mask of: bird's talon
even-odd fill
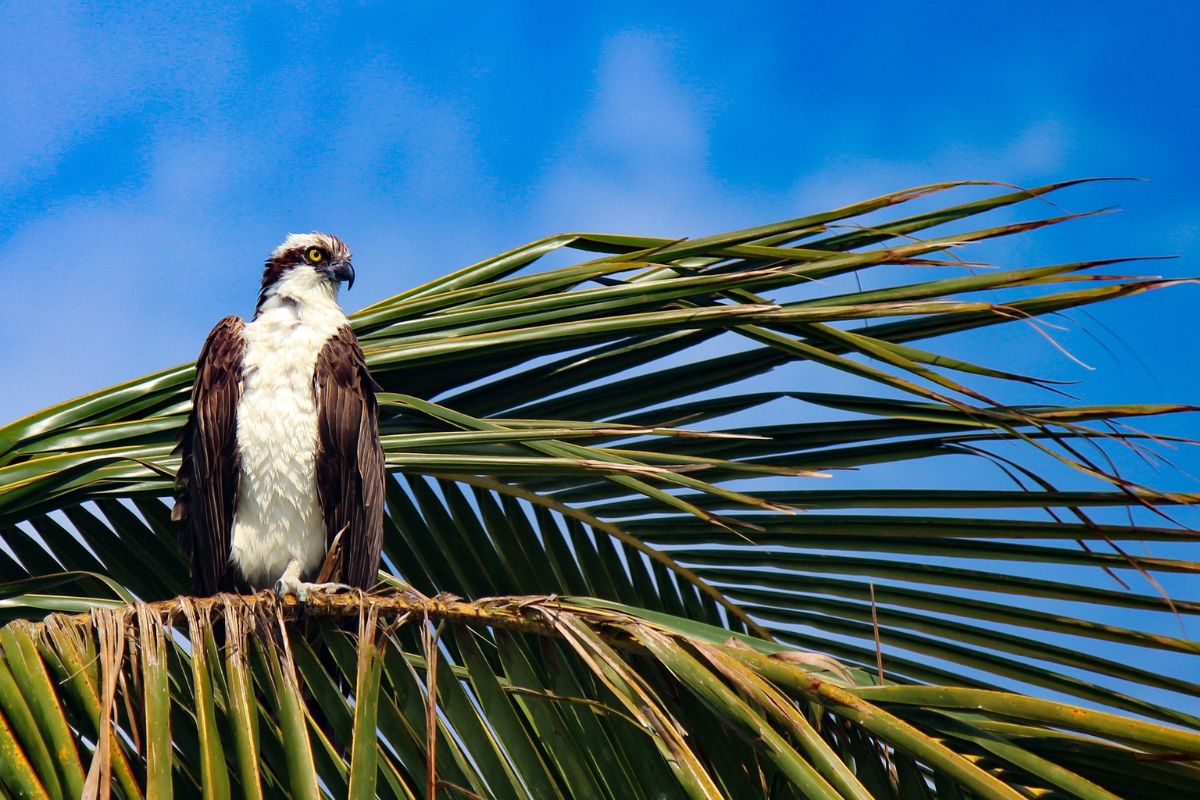
[[[309,583],[304,585],[310,590],[333,594],[353,591],[355,587],[346,584],[335,582],[325,582],[323,583]]]
[[[304,603],[308,601],[310,593],[315,592],[332,594],[341,592],[352,591],[354,587],[342,583],[332,582],[314,583],[296,580],[286,575],[276,582],[276,593],[281,597],[288,595],[294,595],[300,603]]]
[[[288,595],[295,596],[299,602],[303,603],[307,601],[308,589],[310,585],[285,575],[275,583],[275,589],[278,596],[282,598]]]

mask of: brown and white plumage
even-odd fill
[[[230,316],[221,320],[210,333],[199,356],[192,394],[193,409],[181,435],[179,446],[183,461],[176,478],[177,500],[172,516],[183,523],[180,542],[191,558],[194,589],[199,596],[235,590],[237,579],[228,569],[230,539],[238,493],[240,465],[236,434],[237,403],[241,392],[241,367],[245,344],[242,333],[244,324],[240,317]]]
[[[382,540],[384,466],[373,385],[360,346],[337,302],[338,282],[354,280],[348,247],[337,237],[314,233],[290,236],[266,261],[256,314],[248,324],[234,316],[222,320],[209,335],[198,362],[191,415],[180,439],[182,462],[177,481],[179,498],[174,515],[184,524],[180,539],[191,558],[195,589],[200,594],[269,586],[304,597],[335,540],[338,545],[332,582],[364,588],[375,583]]]
[[[377,405],[373,389],[374,385],[355,335],[346,325],[328,341],[318,359],[315,375],[319,410],[319,443],[316,470],[316,482],[326,533],[335,536],[344,529],[337,580],[352,586],[367,587],[376,582],[382,537],[382,510],[384,502],[384,458],[379,438]]]

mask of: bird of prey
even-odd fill
[[[180,542],[190,557],[195,591],[199,595],[271,587],[304,600],[312,589],[368,588],[375,582],[380,558],[384,493],[384,460],[379,435],[377,402],[362,350],[337,300],[339,283],[353,284],[354,272],[348,246],[336,236],[315,232],[290,235],[266,260],[255,314],[249,323],[234,315],[221,320],[208,336],[198,360],[192,395],[193,408],[178,444],[182,460],[176,483],[178,499],[172,516],[182,524]],[[332,580],[316,584],[319,570]]]

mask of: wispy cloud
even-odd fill
[[[991,135],[974,139],[931,132],[932,152],[887,158],[869,153],[842,153],[828,158],[818,169],[797,179],[792,196],[796,206],[811,209],[833,207],[871,196],[924,184],[937,180],[978,179],[1032,183],[1061,177],[1075,136],[1070,126],[1058,119],[1041,118],[1018,128],[1007,137]]]
[[[669,36],[636,30],[619,33],[602,42],[589,104],[571,134],[549,156],[549,165],[536,187],[533,214],[558,229],[606,228],[623,232],[687,235],[708,232],[737,215],[729,214],[730,193],[719,191],[708,164],[712,113],[704,94],[689,85],[675,63],[676,42]]]
[[[354,247],[362,278],[345,302],[350,309],[452,268],[492,246],[502,233],[464,210],[468,193],[486,199],[488,178],[477,157],[476,131],[467,112],[448,99],[436,98],[406,78],[396,64],[379,59],[354,64],[336,88],[323,87],[302,59],[291,58],[277,68],[270,90],[254,93],[262,101],[248,114],[243,83],[219,88],[207,114],[161,116],[147,127],[137,174],[123,176],[112,189],[57,197],[42,211],[22,215],[7,240],[0,269],[9,281],[0,298],[0,318],[6,322],[0,353],[10,391],[0,394],[0,419],[10,419],[58,400],[194,357],[209,327],[223,315],[251,311],[264,254],[289,231],[323,228],[343,233]],[[37,127],[3,131],[0,177],[27,182],[69,154],[77,138],[99,135],[94,128],[190,76],[180,65],[157,72],[150,67],[169,60],[152,50],[181,32],[167,20],[136,56],[118,64],[109,63],[108,44],[97,52],[99,72],[119,79],[110,87],[92,87],[85,72],[97,66],[68,57],[57,73],[48,52],[30,53],[31,67],[43,63],[66,88],[44,100],[51,105],[65,94],[87,100],[49,114]],[[10,76],[0,95],[38,115],[44,101],[20,95],[19,82]],[[83,22],[67,14],[53,21],[71,49],[71,37],[84,31]],[[114,23],[114,38],[131,47],[130,33]],[[35,29],[43,22],[31,17],[22,24]]]
[[[229,32],[233,16],[216,10],[170,8],[152,3],[85,9],[74,2],[14,3],[5,6],[5,69],[0,71],[0,105],[8,111],[0,117],[0,184],[10,192],[54,171],[57,161],[72,146],[115,119],[155,103],[169,104],[177,112],[203,112],[239,60]]]
[[[1180,169],[1176,185],[1190,190],[1188,165],[1082,101],[1066,83],[1040,95],[1030,76],[1045,68],[1041,49],[1018,73],[988,74],[982,85],[1006,100],[1002,108],[947,108],[936,90],[904,99],[904,130],[894,137],[882,126],[896,118],[894,91],[869,92],[892,56],[873,52],[850,58],[815,41],[798,54],[794,41],[758,24],[748,52],[722,53],[698,33],[704,20],[679,20],[666,30],[609,10],[549,36],[546,48],[529,47],[544,31],[524,16],[485,21],[464,34],[483,49],[469,57],[434,58],[462,38],[436,14],[389,15],[366,10],[186,9],[149,4],[94,6],[25,3],[7,7],[7,64],[0,79],[0,186],[0,227],[10,235],[0,265],[7,289],[0,296],[0,354],[9,391],[0,394],[0,419],[193,356],[209,326],[223,314],[250,311],[262,256],[288,231],[326,227],[345,236],[354,247],[361,278],[345,303],[350,309],[535,236],[581,228],[681,236],[703,234],[822,209],[900,187],[961,176],[1030,182],[1109,168],[1111,154],[1145,152]],[[1190,202],[1138,228],[1134,252],[1196,248]],[[552,95],[537,97],[539,70],[558,69]],[[336,54],[321,59],[308,45],[336,41]],[[932,68],[902,65],[910,84]],[[492,75],[475,82],[475,61]],[[970,87],[971,73],[952,84]]]

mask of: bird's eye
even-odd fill
[[[322,250],[318,248],[311,248],[307,254],[308,259],[313,263],[317,263],[323,260],[325,256]]]

